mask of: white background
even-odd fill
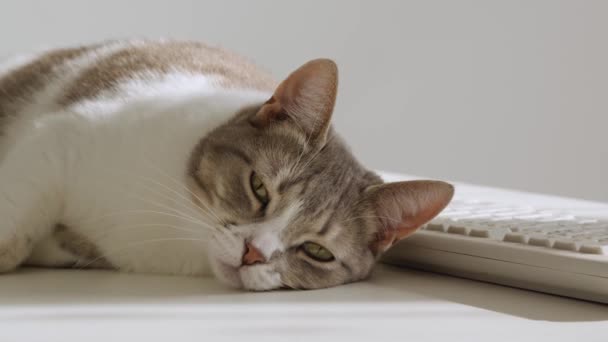
[[[608,149],[606,133],[608,121],[608,1],[225,1],[182,0],[162,1],[133,1],[115,0],[93,1],[45,1],[3,0],[0,6],[0,55],[46,45],[50,46],[81,43],[111,38],[138,37],[170,37],[202,40],[238,51],[251,57],[280,78],[306,60],[317,57],[335,58],[341,70],[341,83],[335,123],[364,163],[373,168],[455,180],[608,201]]]

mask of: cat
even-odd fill
[[[248,290],[299,289],[324,288],[366,279],[376,262],[387,249],[432,219],[449,203],[455,190],[449,183],[428,180],[387,183],[359,163],[330,124],[337,93],[338,69],[330,59],[315,59],[304,64],[279,83],[266,72],[239,55],[201,43],[167,40],[105,42],[100,44],[43,51],[10,59],[0,66],[0,272],[9,272],[24,264],[51,267],[106,268],[130,272],[201,276],[212,275],[227,285]]]

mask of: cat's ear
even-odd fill
[[[306,63],[293,72],[279,85],[271,98],[265,103],[250,121],[257,127],[265,127],[271,124],[291,120],[294,125],[304,130],[306,135],[313,141],[324,140],[329,126],[336,99],[338,79],[338,70],[336,64],[328,59],[316,59]]]
[[[370,188],[367,193],[373,216],[377,216],[377,225],[374,237],[369,247],[373,254],[377,256],[389,249],[396,242],[412,234],[442,211],[452,199],[454,192],[454,187],[450,184],[439,181],[417,180],[384,184]]]

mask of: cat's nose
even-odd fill
[[[242,264],[245,265],[252,265],[256,263],[265,263],[266,261],[265,257],[263,255],[258,248],[257,248],[252,244],[246,241],[245,246],[245,252],[243,255],[242,260]]]

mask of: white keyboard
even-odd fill
[[[469,278],[604,303],[608,303],[608,215],[608,205],[590,202],[519,193],[519,203],[531,202],[536,205],[512,204],[518,197],[516,192],[461,185],[455,188],[465,190],[442,213],[418,232],[398,244],[386,254],[384,261],[392,264],[409,266]],[[471,196],[480,194],[483,200],[476,199]],[[580,211],[587,215],[575,215]],[[573,210],[568,211],[569,203]]]
[[[608,221],[592,218],[577,217],[567,213],[536,209],[532,207],[512,207],[490,202],[470,201],[456,201],[434,220],[423,228],[429,231],[433,231],[487,239],[498,241],[524,244],[590,254],[608,255]]]

